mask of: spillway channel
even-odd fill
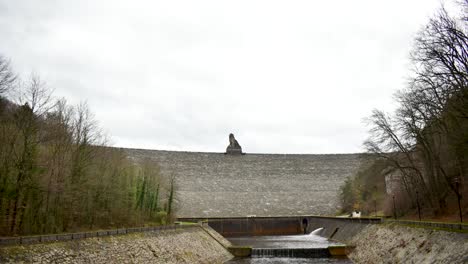
[[[231,260],[226,264],[246,264],[250,263],[261,264],[298,263],[302,264],[315,263],[328,263],[345,264],[352,263],[349,259],[337,258],[331,258],[328,253],[328,247],[342,245],[342,244],[331,241],[314,233],[304,235],[278,236],[261,236],[239,237],[227,238],[233,245],[240,246],[252,246],[252,256],[249,258],[242,258]]]

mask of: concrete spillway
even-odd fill
[[[328,247],[339,246],[345,246],[342,244],[330,241],[328,239],[312,234],[307,235],[281,236],[253,236],[247,237],[229,238],[229,241],[233,244],[239,246],[252,246],[251,257],[247,259],[237,259],[227,262],[232,264],[247,263],[330,263],[331,258],[332,256]],[[351,263],[349,260],[341,258],[341,262],[335,262],[338,263]]]
[[[252,248],[252,258],[329,258],[329,253],[327,248]]]

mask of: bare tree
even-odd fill
[[[32,74],[29,79],[25,84],[21,84],[26,88],[20,90],[17,98],[18,98],[17,102],[19,105],[23,105],[27,104],[36,117],[44,119],[46,114],[55,108],[57,102],[53,100],[52,96],[53,90],[49,88],[45,82],[36,74]]]
[[[424,180],[423,174],[416,156],[414,147],[415,141],[405,130],[402,130],[402,124],[393,119],[388,115],[383,112],[378,110],[374,110],[371,116],[367,119],[368,123],[372,126],[370,130],[370,137],[364,143],[364,145],[369,152],[376,154],[380,157],[385,159],[392,167],[400,172],[403,185],[408,195],[411,196],[414,188],[418,186],[429,199],[430,194]]]
[[[413,121],[407,123],[419,124],[417,136],[418,145],[425,151],[426,173],[430,179],[434,179],[436,186],[449,186],[455,193],[457,190],[452,178],[464,178],[467,160],[465,148],[467,135],[466,130],[466,125],[468,117],[468,22],[466,18],[468,13],[468,1],[463,1],[460,6],[464,8],[462,17],[458,19],[450,17],[445,9],[441,8],[438,13],[420,33],[416,39],[414,51],[410,54],[414,65],[416,74],[408,90],[400,98],[403,111],[401,116],[411,117]],[[446,193],[441,193],[441,204],[445,199]],[[454,166],[447,161],[453,160],[458,164]]]
[[[453,178],[466,178],[467,163],[468,113],[468,28],[467,13],[468,1],[463,1],[462,6],[466,8],[461,18],[452,18],[445,9],[441,8],[434,18],[430,20],[428,24],[416,37],[414,48],[410,55],[414,68],[414,73],[407,88],[398,92],[396,96],[399,107],[394,116],[387,115],[376,109],[368,120],[371,125],[370,136],[365,145],[370,152],[376,153],[392,162],[397,169],[401,171],[404,186],[410,196],[412,188],[418,188],[432,204],[439,204],[439,209],[444,210],[447,197],[450,189],[456,191]]]
[[[13,72],[10,66],[10,62],[4,57],[0,54],[0,95],[1,95],[8,91],[16,81],[17,77]]]
[[[28,207],[28,199],[37,202],[30,194],[30,190],[36,186],[35,180],[39,170],[37,157],[40,140],[40,129],[41,119],[52,107],[50,91],[46,87],[36,76],[32,76],[28,84],[24,89],[24,92],[20,98],[20,105],[16,110],[13,116],[13,121],[18,132],[15,140],[14,157],[14,161],[16,174],[15,181],[15,186],[13,190],[13,206],[11,214],[10,232],[15,233],[20,229],[28,209],[31,209],[31,203]]]
[[[7,61],[0,57],[2,94],[15,84],[15,93],[11,93],[12,102],[0,96],[0,235],[32,234],[71,231],[86,228],[103,228],[141,225],[150,221],[161,223],[165,221],[167,214],[160,205],[168,190],[172,190],[166,202],[169,206],[169,210],[173,211],[172,201],[176,199],[173,185],[169,188],[160,175],[159,167],[153,162],[149,160],[139,164],[133,160],[129,160],[123,151],[105,147],[107,142],[87,105],[83,103],[75,107],[71,107],[63,100],[55,101],[52,96],[52,92],[35,74],[24,83],[16,82],[16,77],[12,74]]]
[[[436,17],[431,19],[428,24],[419,34],[415,40],[415,46],[411,54],[411,59],[414,65],[415,75],[410,86],[410,90],[418,96],[420,104],[424,106],[422,109],[433,117],[439,117],[442,111],[446,111],[447,104],[451,98],[465,92],[468,86],[468,21],[461,19],[455,19],[450,16],[444,8],[441,8]],[[468,118],[468,110],[457,106],[454,110],[463,118]]]

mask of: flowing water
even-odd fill
[[[296,264],[312,264],[310,263],[319,264],[324,264],[328,263],[339,264],[352,264],[351,260],[346,259],[324,258],[244,258],[242,259],[236,259],[226,262],[226,264],[283,264],[287,263]]]
[[[307,235],[281,236],[263,236],[227,238],[233,245],[244,246],[252,246],[252,258],[235,259],[226,263],[231,264],[246,264],[250,263],[257,264],[295,263],[295,264],[318,263],[329,263],[344,264],[353,263],[348,259],[328,258],[328,251],[326,247],[336,245],[342,245],[342,244],[330,241],[323,237],[319,236],[321,229],[318,229]]]

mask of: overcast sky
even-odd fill
[[[65,97],[72,105],[86,100],[101,127],[107,132],[114,146],[156,149],[223,152],[228,144],[228,134],[233,132],[246,153],[342,153],[363,152],[362,143],[368,132],[363,120],[375,108],[391,111],[395,107],[391,98],[395,91],[404,87],[409,73],[408,55],[415,35],[441,4],[441,0],[340,1],[120,1],[0,0],[0,53],[11,59],[13,68],[24,77],[34,71],[53,88],[57,97]]]

